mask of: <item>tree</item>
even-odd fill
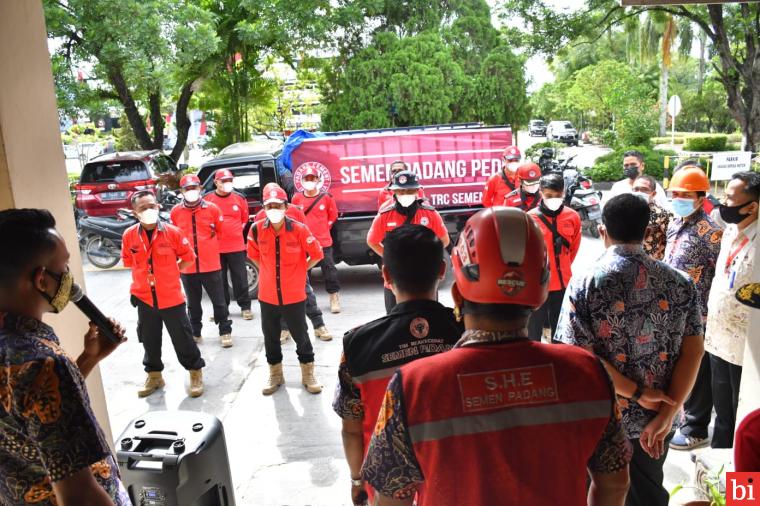
[[[686,19],[706,35],[718,57],[714,67],[719,79],[726,91],[728,107],[746,137],[745,149],[756,151],[760,148],[760,3],[697,5],[673,5],[622,7],[617,0],[586,0],[584,8],[571,12],[557,12],[543,0],[507,0],[503,10],[505,16],[519,16],[529,25],[525,39],[532,51],[549,54],[559,47],[572,43],[592,42],[615,27],[621,26],[628,20],[649,11],[663,13],[679,19]]]
[[[526,126],[530,116],[529,100],[526,94],[526,85],[523,62],[506,46],[502,46],[490,52],[483,62],[476,83],[478,96],[477,101],[477,115],[480,120],[488,124],[510,124],[515,130],[522,126]]]

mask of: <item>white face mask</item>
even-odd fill
[[[539,189],[539,183],[534,183],[536,184],[532,184],[528,185],[524,183],[523,188],[526,193],[532,194],[536,193]]]
[[[190,202],[195,202],[199,200],[200,196],[200,191],[198,190],[189,190],[183,193],[185,201]]]
[[[234,189],[233,184],[232,182],[224,182],[222,185],[222,190],[226,193],[231,193],[233,190]]]
[[[147,209],[138,214],[138,218],[140,222],[147,225],[151,225],[157,223],[159,215],[159,210],[155,209]]]
[[[516,171],[519,166],[519,162],[508,162],[506,166],[508,171],[512,173],[516,172]]]
[[[547,209],[551,211],[556,211],[562,206],[564,202],[564,198],[549,198],[547,199],[543,199],[543,202]]]
[[[284,219],[285,215],[285,210],[277,209],[266,209],[265,213],[270,222],[275,223],[280,223]]]
[[[396,195],[396,198],[400,205],[405,208],[409,207],[417,200],[417,196],[415,195]]]
[[[307,191],[312,191],[316,189],[318,185],[318,182],[314,181],[303,181],[302,184],[303,188]]]

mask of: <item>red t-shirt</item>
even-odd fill
[[[499,173],[493,175],[488,179],[483,193],[482,204],[485,207],[489,207],[502,205],[506,196],[517,188],[516,173],[512,174],[505,174],[502,169]],[[505,177],[509,183],[505,182]]]
[[[224,220],[221,226],[218,234],[219,248],[219,253],[228,253],[245,251],[244,228],[249,219],[248,203],[242,195],[233,192],[223,197],[214,191],[204,196],[205,200],[214,204],[219,208],[222,213]]]
[[[247,253],[249,258],[259,263],[259,300],[268,304],[279,305],[294,304],[306,300],[305,290],[308,260],[321,260],[324,255],[318,241],[310,232],[306,225],[286,217],[285,222],[278,235],[268,219],[255,222],[250,229],[247,245]]]
[[[333,243],[330,231],[338,216],[338,210],[334,198],[328,193],[323,193],[319,201],[312,207],[316,199],[319,198],[320,194],[310,197],[302,193],[297,193],[293,196],[292,205],[300,207],[305,214],[306,224],[312,233],[320,243],[323,248],[331,247]],[[305,212],[311,208],[307,215]]]
[[[547,249],[551,272],[549,288],[550,291],[557,291],[567,287],[572,274],[571,266],[578,252],[581,241],[581,222],[579,214],[565,205],[559,215],[555,217],[543,215],[546,220],[556,228],[560,235],[568,241],[569,247],[563,246],[559,256],[560,269],[558,272],[554,249],[554,237],[551,231],[539,217],[540,209],[533,209],[529,213],[541,230]],[[563,274],[560,282],[559,271]]]
[[[214,203],[203,201],[194,208],[187,207],[183,204],[176,205],[170,213],[171,221],[182,230],[196,254],[195,263],[181,272],[186,274],[212,272],[221,269],[218,232],[222,228],[224,219],[220,210]]]
[[[124,266],[132,269],[132,281],[130,293],[148,305],[161,309],[177,306],[185,302],[181,286],[178,260],[195,261],[195,255],[188,240],[180,229],[172,225],[159,222],[150,241],[140,224],[136,224],[124,231],[122,243],[122,258]]]

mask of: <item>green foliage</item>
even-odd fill
[[[529,102],[525,92],[526,86],[523,64],[512,52],[509,48],[502,46],[490,52],[483,62],[480,72],[475,83],[477,90],[477,118],[488,124],[510,124],[516,129],[521,126],[527,125],[530,115]],[[506,80],[505,76],[511,77]]]
[[[636,150],[644,154],[645,160],[645,173],[659,180],[663,178],[664,160],[664,156],[674,156],[675,152],[667,150],[655,150],[647,146],[627,146],[618,148],[611,152],[598,158],[593,167],[585,170],[585,173],[595,181],[617,181],[624,178],[622,162],[624,152],[630,150]]]
[[[594,137],[597,138],[600,143],[607,146],[615,146],[618,141],[618,134],[616,131],[609,129],[605,130],[597,131],[594,133]]]
[[[547,141],[534,144],[527,149],[524,154],[524,157],[531,160],[535,162],[539,159],[542,149],[547,148],[552,148],[557,153],[566,147],[565,144]]]
[[[705,136],[691,137],[687,139],[684,148],[685,151],[705,152],[720,151],[725,151],[727,143],[727,136],[723,135],[715,135],[711,136]]]
[[[119,121],[120,128],[114,129],[115,143],[115,149],[118,151],[132,151],[139,150],[141,147],[134,134],[134,132],[128,122],[125,114],[122,114]]]
[[[627,104],[618,122],[618,137],[617,144],[624,145],[649,145],[651,133],[657,130],[658,112],[656,104],[644,99],[636,99]]]

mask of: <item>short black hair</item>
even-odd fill
[[[155,193],[153,191],[149,190],[139,190],[132,194],[130,200],[132,208],[133,208],[137,205],[136,204],[139,199],[149,195],[155,197],[156,197]]]
[[[679,163],[674,169],[674,173],[686,167],[695,167],[699,168],[705,172],[704,166],[700,164],[698,160],[694,159],[688,159]]]
[[[401,164],[403,166],[402,170],[409,170],[408,168],[408,164],[401,160],[395,160],[390,164],[390,168],[391,167],[397,164]]]
[[[657,189],[657,182],[652,176],[648,175],[641,175],[637,177],[636,177],[634,181],[634,185],[636,180],[642,179],[647,181],[651,189],[651,191],[656,191]]]
[[[613,240],[625,243],[639,243],[643,241],[650,218],[650,209],[648,203],[643,199],[629,193],[612,197],[605,205],[603,209],[602,220],[609,236]]]
[[[639,160],[640,164],[645,162],[645,158],[643,154],[639,151],[635,150],[629,150],[624,152],[623,157],[623,158],[628,157],[635,157]]]
[[[0,212],[0,235],[6,243],[0,250],[0,285],[7,286],[13,283],[32,266],[40,262],[42,256],[53,252],[57,246],[57,240],[49,231],[56,227],[56,222],[50,211],[43,209],[7,209]]]
[[[557,173],[551,173],[545,175],[541,177],[540,182],[540,190],[549,189],[562,192],[565,188],[564,180],[563,176]]]
[[[399,290],[414,294],[426,292],[434,288],[439,277],[444,248],[441,241],[432,230],[422,225],[410,224],[405,224],[387,233],[383,241],[384,254],[383,260],[393,283]]]
[[[752,201],[758,201],[760,198],[760,173],[749,171],[743,171],[733,175],[731,179],[739,179],[745,183],[744,193],[751,197]]]

